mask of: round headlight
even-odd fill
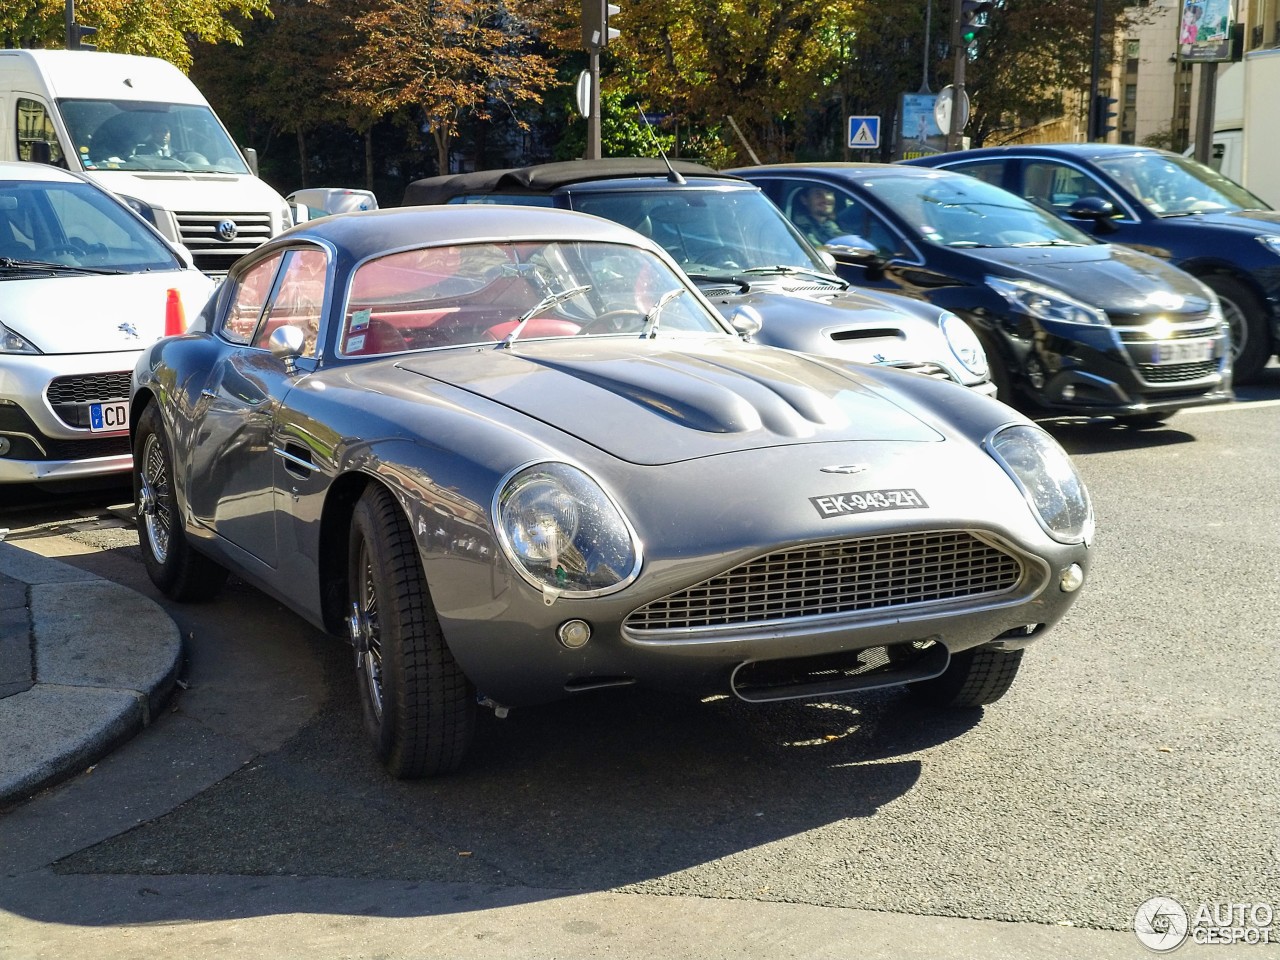
[[[977,376],[986,376],[989,371],[988,361],[983,347],[977,336],[965,321],[953,313],[945,312],[940,317],[941,328],[953,353],[966,369]]]
[[[1064,543],[1086,542],[1092,537],[1094,516],[1087,490],[1065,450],[1043,430],[1037,427],[1021,424],[1004,428],[992,435],[985,446],[1017,484],[1041,525],[1054,539]]]
[[[550,603],[556,596],[579,597],[599,596],[622,588],[635,578],[641,565],[638,541],[617,505],[594,480],[578,468],[558,461],[531,464],[514,472],[500,486],[494,502],[494,523],[505,553],[521,576],[544,593]]]

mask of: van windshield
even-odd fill
[[[140,101],[63,99],[58,104],[84,170],[181,171],[245,174],[249,172],[241,154],[208,106],[192,104],[170,104]]]

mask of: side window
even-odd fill
[[[1004,187],[1005,165],[1003,161],[985,161],[952,165],[948,169],[973,177],[998,187]]]
[[[1117,199],[1091,176],[1075,168],[1053,161],[1029,161],[1024,164],[1022,194],[1028,200],[1056,214],[1063,215],[1077,199],[1096,197],[1118,204]]]
[[[274,276],[282,258],[282,254],[277,254],[256,264],[239,277],[227,312],[217,332],[232,343],[247,345],[251,342],[261,314],[269,294]]]
[[[281,326],[288,325],[299,329],[303,334],[302,357],[315,357],[323,305],[325,301],[327,257],[323,249],[316,247],[290,249],[285,253],[282,276],[275,295],[265,313],[265,322],[259,325],[252,343],[254,347],[266,349],[270,335]]]
[[[905,252],[904,246],[895,233],[878,215],[859,200],[841,190],[836,190],[836,220],[844,233],[859,236],[873,245],[881,256],[887,257],[902,256]]]
[[[58,140],[52,117],[43,103],[32,99],[19,97],[16,101],[16,149],[18,160],[51,163],[63,167],[67,166],[64,151]]]

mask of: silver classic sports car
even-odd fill
[[[752,325],[734,331],[657,244],[619,225],[569,211],[481,206],[390,210],[334,216],[295,227],[240,261],[190,330],[148,348],[134,371],[131,417],[141,548],[151,579],[172,598],[211,597],[232,569],[318,626],[350,639],[367,729],[389,770],[402,778],[452,771],[464,760],[479,706],[506,709],[633,683],[698,692],[728,691],[749,702],[821,697],[902,683],[942,706],[974,706],[998,700],[1014,679],[1023,650],[1066,612],[1087,575],[1093,519],[1089,498],[1067,455],[1045,432],[1003,404],[956,385],[888,368],[795,354],[743,341]]]

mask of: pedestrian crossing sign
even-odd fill
[[[848,146],[851,148],[878,149],[880,145],[880,116],[850,116],[848,130]]]

